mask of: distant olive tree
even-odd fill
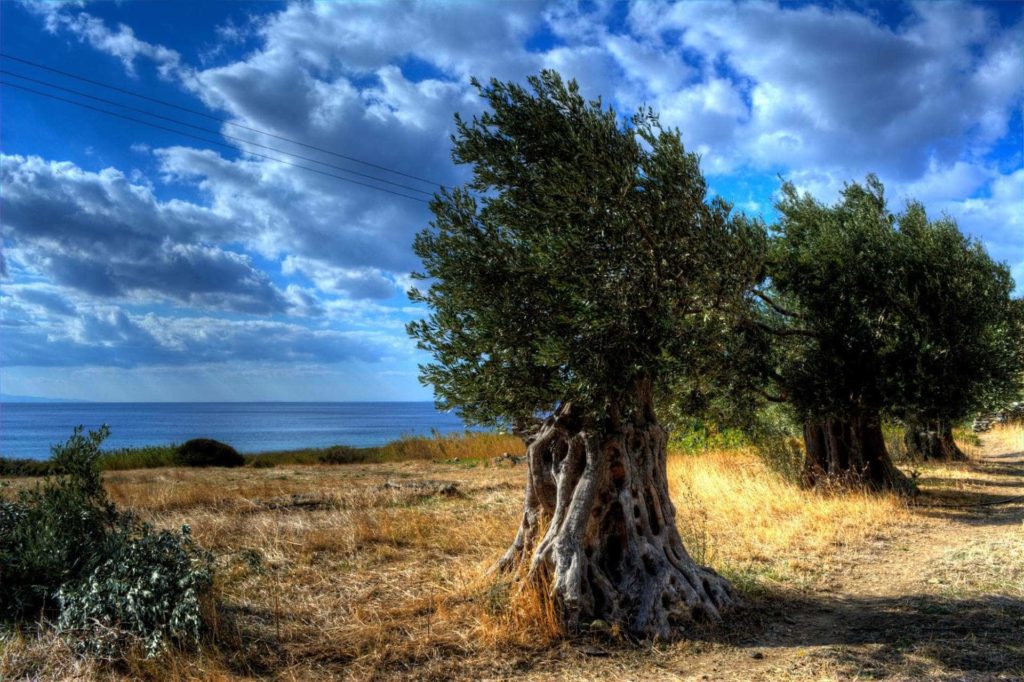
[[[524,86],[496,81],[476,86],[489,109],[471,121],[456,118],[453,159],[473,167],[473,179],[464,186],[439,193],[431,205],[435,220],[415,241],[425,287],[411,296],[430,307],[429,317],[409,325],[409,332],[434,359],[420,369],[442,409],[455,408],[470,422],[511,427],[527,438],[529,472],[521,527],[497,568],[520,574],[547,594],[568,631],[600,618],[638,637],[669,637],[694,620],[716,621],[735,598],[727,581],[690,560],[677,532],[666,473],[666,434],[655,414],[654,394],[688,371],[729,330],[729,321],[754,279],[764,229],[735,214],[721,198],[709,199],[696,154],[685,152],[677,131],[662,130],[652,112],[642,111],[626,122],[599,102],[584,100],[574,82],[564,83],[556,73],[547,70]]]
[[[916,449],[930,430],[936,454],[955,455],[950,426],[977,408],[1009,392],[1021,370],[1020,309],[1009,297],[1014,285],[1005,266],[994,263],[981,246],[966,239],[950,219],[929,222],[921,204],[911,203],[898,215],[889,212],[881,183],[870,175],[864,184],[848,184],[837,203],[829,207],[785,182],[777,207],[780,217],[769,242],[763,284],[752,292],[751,316],[739,331],[733,374],[747,379],[746,392],[761,399],[787,403],[802,426],[806,457],[803,480],[811,486],[837,477],[879,488],[904,488],[907,480],[892,464],[881,429],[883,419],[900,419],[913,427],[906,441]]]
[[[905,319],[899,354],[913,360],[912,375],[900,386],[904,389],[894,414],[907,425],[906,442],[910,454],[923,459],[966,459],[952,437],[952,427],[980,410],[1005,404],[1019,394],[1024,363],[1024,307],[1011,297],[1015,285],[1006,265],[993,261],[981,244],[964,237],[951,217],[929,222],[923,205],[912,202],[898,222],[907,254],[903,275],[901,306]]]

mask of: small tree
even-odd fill
[[[493,81],[477,88],[491,110],[468,122],[456,117],[453,160],[473,167],[473,179],[466,186],[439,194],[431,204],[435,220],[414,242],[429,288],[411,295],[431,308],[429,318],[409,325],[409,332],[434,359],[422,368],[422,380],[433,387],[440,408],[455,408],[471,423],[511,426],[526,437],[529,467],[524,513],[517,537],[497,566],[501,571],[521,571],[548,596],[569,632],[596,618],[618,625],[633,635],[669,637],[692,621],[717,621],[734,599],[727,581],[690,560],[677,531],[666,476],[666,435],[654,412],[654,391],[681,373],[729,328],[724,322],[754,278],[755,253],[763,230],[738,216],[719,198],[709,202],[696,155],[685,152],[677,132],[661,130],[652,112],[640,111],[627,126],[599,101],[585,102],[573,81],[566,86],[555,72],[529,78],[529,88]]]

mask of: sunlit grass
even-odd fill
[[[216,679],[271,677],[286,679],[397,677],[443,678],[457,665],[462,677],[517,677],[521,660],[548,660],[540,669],[569,665],[557,645],[543,603],[486,573],[514,536],[521,515],[526,466],[494,462],[496,454],[524,451],[520,441],[493,433],[405,439],[375,462],[335,466],[274,463],[274,468],[202,469],[173,468],[107,472],[104,478],[113,499],[163,528],[189,523],[197,540],[217,555],[219,589],[224,605],[221,630],[199,656],[175,656],[156,671],[141,662],[125,671],[102,671],[111,678]],[[691,555],[729,577],[749,602],[765,591],[812,588],[843,569],[843,563],[899,525],[919,522],[900,497],[888,494],[811,492],[780,476],[751,450],[714,450],[699,454],[669,454],[668,474],[678,526]],[[97,669],[91,664],[75,663],[57,639],[24,637],[12,639],[0,659],[0,676],[58,677]],[[580,660],[590,677],[645,676],[644,658]],[[1024,432],[1007,428],[991,436],[1022,444]]]
[[[908,520],[905,500],[897,495],[850,491],[835,493],[803,489],[769,469],[764,462],[749,450],[712,451],[700,457],[682,456],[670,457],[668,464],[669,483],[677,508],[677,522],[688,546],[695,557],[755,590],[783,580],[799,586],[830,569],[828,563],[841,547],[865,542]]]

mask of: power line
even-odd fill
[[[0,51],[0,58],[9,59],[30,66],[138,98],[226,124],[327,154],[432,185],[441,186],[443,183],[410,174],[381,165],[273,133],[234,122],[229,119],[146,95],[70,72],[19,57]]]
[[[5,81],[0,81],[0,86],[18,89],[55,100],[62,101],[80,107],[125,120],[131,121],[157,129],[162,130],[234,150],[239,149],[232,145],[154,123],[97,107],[87,104]],[[251,155],[337,179],[422,203],[429,204],[426,200],[399,192],[366,183],[325,171],[264,154],[245,150],[239,150]]]
[[[166,116],[111,100],[95,96],[88,93],[29,77],[0,68],[0,74],[4,74],[45,86],[60,91],[108,104],[204,132],[222,136],[229,139],[271,151],[284,154],[358,176],[432,197],[432,193],[419,188],[385,179],[319,160],[315,158],[291,152],[223,133],[217,130],[195,125],[175,118]]]

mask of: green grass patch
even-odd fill
[[[104,452],[98,462],[100,469],[105,471],[135,469],[155,468],[175,466],[178,444],[150,446],[117,449]]]

